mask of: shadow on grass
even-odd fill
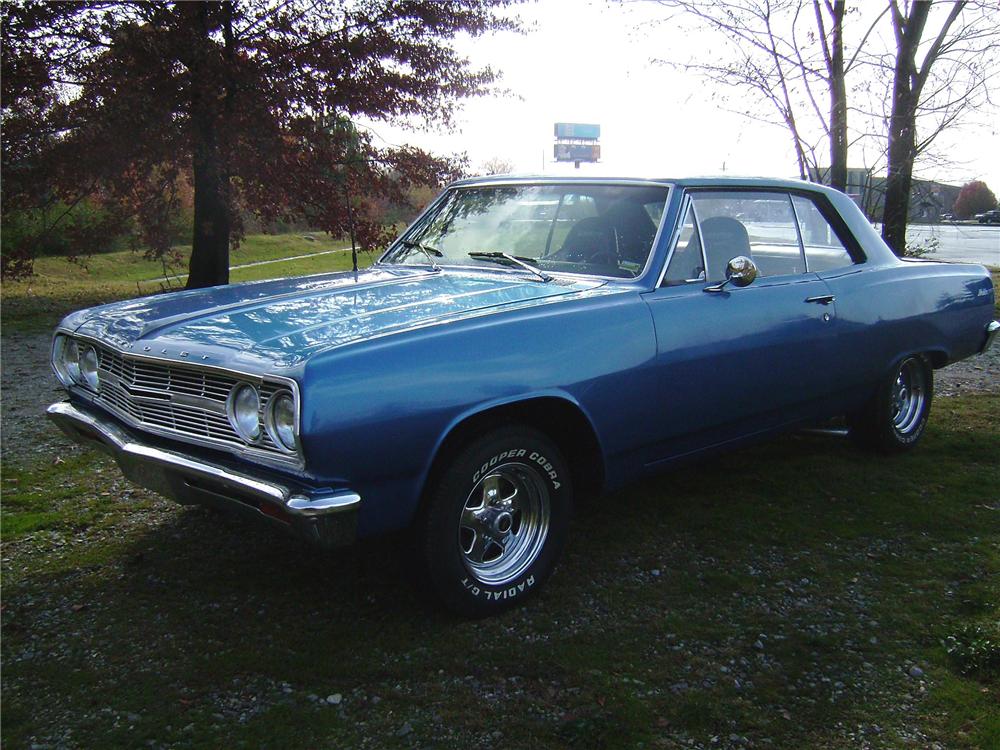
[[[956,400],[939,408],[926,442],[913,454],[887,460],[858,454],[846,441],[794,436],[688,466],[605,497],[579,512],[564,561],[546,589],[527,606],[489,621],[463,622],[442,613],[422,586],[406,536],[396,535],[328,554],[242,520],[197,509],[170,509],[151,524],[134,528],[118,521],[97,555],[88,540],[49,573],[19,572],[5,587],[4,630],[5,739],[17,746],[38,740],[59,743],[71,728],[70,744],[247,745],[445,746],[505,743],[520,747],[629,747],[644,743],[740,746],[769,740],[776,747],[839,747],[863,741],[875,747],[942,739],[955,746],[985,746],[1000,730],[982,690],[997,687],[953,674],[940,642],[968,622],[996,616],[998,557],[996,430],[1000,398]]]

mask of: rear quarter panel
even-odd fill
[[[836,296],[837,346],[844,364],[841,376],[844,388],[853,390],[857,398],[867,397],[896,361],[910,353],[929,352],[937,365],[954,362],[975,354],[983,344],[986,326],[994,315],[994,290],[988,271],[979,265],[900,261],[889,265],[863,266],[820,274]]]

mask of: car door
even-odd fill
[[[806,271],[804,252],[788,192],[709,190],[693,192],[686,198],[681,229],[658,287],[644,296],[653,318],[657,340],[655,368],[660,392],[652,408],[660,426],[659,440],[649,448],[647,463],[652,464],[822,414],[823,405],[833,389],[833,333],[836,313],[828,287],[817,275]],[[706,292],[706,288],[725,280],[725,268],[730,258],[742,255],[752,258],[759,269],[758,279],[742,289],[729,284],[719,292]]]

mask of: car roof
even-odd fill
[[[450,187],[460,187],[511,184],[582,184],[619,186],[628,185],[649,186],[653,185],[674,186],[678,188],[745,188],[807,190],[817,192],[829,192],[833,189],[815,183],[793,179],[765,177],[723,176],[704,176],[680,178],[606,177],[588,176],[520,175],[490,175],[492,176],[466,178],[452,183]]]

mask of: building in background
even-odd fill
[[[949,215],[962,187],[933,181],[914,179],[911,188],[908,217],[910,221],[920,223],[932,223],[940,221],[944,213]],[[863,168],[848,168],[847,183],[847,193],[872,221],[880,221],[883,211],[886,177],[873,175],[871,171]],[[829,167],[822,167],[818,169],[811,167],[809,176],[811,181],[829,185]]]

